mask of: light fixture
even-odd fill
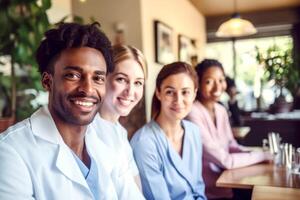
[[[257,31],[256,29],[250,21],[243,19],[240,16],[238,12],[237,14],[237,5],[236,0],[234,0],[234,10],[235,12],[229,20],[222,23],[218,29],[216,33],[216,36],[219,37],[231,37],[229,38],[245,36],[251,35],[257,33]]]

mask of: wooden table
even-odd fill
[[[281,187],[296,188],[300,188],[300,175],[291,174],[283,167],[276,167],[271,164],[258,164],[250,166],[241,168],[226,170],[223,172],[217,181],[216,185],[219,187],[234,188],[249,189],[253,189],[254,186],[266,186]]]
[[[252,193],[252,200],[281,200],[285,199],[292,200],[299,200],[300,198],[300,189],[290,188],[273,187],[267,186],[255,186]]]

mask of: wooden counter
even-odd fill
[[[265,186],[255,186],[252,193],[252,200],[281,200],[285,199],[292,200],[299,200],[300,198],[300,189],[290,188],[275,187]]]
[[[246,167],[228,170],[225,170],[218,179],[216,184],[218,187],[235,188],[251,189],[255,186],[268,186],[281,187],[296,188],[300,188],[300,175],[291,174],[283,167],[276,167],[271,164],[265,163],[267,164],[258,164]]]
[[[288,143],[292,144],[296,147],[300,147],[300,137],[299,133],[300,129],[300,119],[260,119],[247,117],[249,118],[243,118],[244,122],[244,126],[249,126],[251,129],[247,136],[240,141],[242,145],[249,146],[262,146],[262,140],[266,138],[268,138],[268,133],[270,132],[274,132],[279,133],[282,138],[282,141]]]

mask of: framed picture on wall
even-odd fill
[[[170,63],[174,61],[175,57],[175,55],[173,51],[173,30],[167,25],[161,22],[156,20],[155,22],[154,20],[155,40],[155,60],[157,63],[164,64]]]
[[[195,65],[196,62],[197,64],[197,53],[196,40],[194,40],[188,37],[183,35],[179,35],[178,38],[178,57],[180,61],[186,62],[190,64]]]

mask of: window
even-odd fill
[[[262,108],[266,109],[269,105],[273,103],[276,96],[274,82],[270,81],[264,84],[261,84],[261,78],[263,77],[264,71],[263,66],[259,66],[259,65],[256,59],[257,52],[256,47],[261,51],[265,51],[267,49],[271,46],[275,44],[283,48],[288,48],[288,45],[291,45],[292,41],[291,36],[278,36],[272,37],[251,39],[237,40],[235,41],[236,57],[236,72],[235,81],[238,89],[240,93],[239,98],[239,104],[240,108],[246,111],[251,111],[256,109],[257,107],[256,99],[261,95],[263,104],[262,103]],[[225,73],[230,77],[234,77],[233,46],[233,41],[227,41],[225,42],[220,42],[208,43],[206,47],[206,58],[213,58],[219,60],[223,65],[225,69]],[[287,97],[287,101],[292,101],[291,93],[290,95],[287,89],[284,92]]]

